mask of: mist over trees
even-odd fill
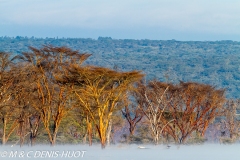
[[[69,143],[89,143],[100,143],[103,148],[112,143],[118,142],[125,143],[175,143],[179,144],[194,143],[201,143],[208,140],[209,134],[208,130],[212,129],[213,137],[222,143],[232,143],[239,140],[239,123],[238,116],[239,102],[235,99],[228,99],[228,97],[238,97],[238,95],[231,96],[230,88],[232,79],[228,78],[230,87],[226,89],[221,85],[200,82],[194,80],[186,81],[192,77],[173,79],[174,74],[165,68],[167,67],[177,65],[176,69],[187,71],[187,67],[179,65],[186,62],[186,53],[182,53],[182,56],[173,58],[175,52],[168,47],[175,44],[179,51],[185,50],[183,46],[193,49],[200,43],[204,46],[209,43],[206,50],[220,42],[179,42],[174,40],[170,41],[130,40],[114,40],[110,38],[99,38],[98,40],[86,39],[41,39],[17,37],[16,38],[2,37],[5,43],[11,41],[22,44],[45,42],[43,41],[58,42],[58,46],[46,45],[39,47],[30,47],[24,51],[17,52],[6,49],[7,52],[0,52],[0,115],[2,120],[0,133],[2,144],[11,144],[15,143],[20,145],[46,143],[51,145]],[[95,52],[74,50],[70,47],[62,47],[65,41],[65,46],[81,43],[91,49],[90,45],[103,45],[102,51],[113,49],[100,56],[97,52],[99,46],[95,46]],[[193,70],[198,78],[198,69],[196,65],[211,64],[199,59],[200,64],[191,61],[197,56],[193,54],[188,54],[192,67],[190,70]],[[136,48],[133,44],[144,46],[149,49],[133,56]],[[115,52],[118,48],[114,45],[121,45],[122,48],[134,49],[132,54],[126,54],[127,49],[117,54]],[[145,61],[144,57],[148,51],[150,58],[156,57],[155,61]],[[168,49],[162,53],[155,54],[154,48]],[[234,48],[238,46],[238,42],[225,41]],[[169,53],[164,64],[163,57],[159,59],[165,52]],[[141,69],[147,65],[152,66],[152,71]],[[143,64],[139,66],[135,58],[143,60]],[[159,64],[161,71],[156,70],[155,62]],[[237,56],[236,50],[230,50],[232,55]],[[125,57],[125,63],[122,63],[123,57]],[[235,65],[236,59],[232,64],[227,66]],[[224,65],[218,64],[224,69]],[[222,53],[223,57],[228,55]],[[0,46],[4,43],[0,41]],[[199,45],[199,50],[203,48]],[[129,48],[130,44],[134,46]],[[129,62],[133,62],[132,66]]]

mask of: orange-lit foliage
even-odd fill
[[[0,52],[0,117],[2,121],[3,125],[2,132],[2,144],[4,145],[8,140],[10,136],[17,127],[18,125],[17,116],[18,118],[17,110],[18,109],[14,107],[12,99],[12,95],[15,88],[14,87],[14,78],[12,75],[11,66],[10,53]]]
[[[165,111],[168,112],[168,116],[163,116],[162,121],[165,125],[167,123],[170,117],[175,121],[164,128],[164,131],[171,135],[175,141],[175,142],[180,143],[185,143],[188,137],[194,132],[200,133],[203,137],[208,126],[215,118],[221,114],[223,105],[225,100],[224,95],[224,90],[218,90],[213,87],[209,85],[190,82],[186,83],[182,82],[177,85],[171,85],[159,82],[160,83],[156,83],[159,88],[169,86],[169,90],[166,94],[166,98],[172,97]]]
[[[126,98],[129,87],[136,81],[142,78],[143,75],[136,71],[126,72],[118,72],[110,69],[99,67],[87,66],[89,67],[81,67],[77,65],[72,65],[69,69],[70,75],[65,78],[67,83],[71,83],[75,85],[75,93],[79,101],[79,105],[83,107],[87,111],[88,115],[91,120],[95,125],[101,142],[102,148],[105,148],[106,142],[106,135],[109,123],[112,117],[113,112],[119,109],[119,102]]]
[[[200,133],[203,137],[208,126],[214,119],[217,116],[221,113],[223,104],[225,100],[224,95],[224,90],[218,90],[213,87],[209,85],[202,84],[190,82],[186,83],[182,82],[175,85],[161,82],[157,81],[150,81],[147,86],[139,85],[139,98],[138,102],[148,118],[153,132],[155,144],[157,142],[159,137],[162,132],[166,133],[172,136],[176,143],[185,143],[188,137],[194,132]]]
[[[66,68],[71,64],[76,64],[80,65],[85,59],[89,57],[89,54],[81,54],[77,51],[74,51],[68,48],[64,47],[59,47],[45,46],[41,49],[37,49],[30,46],[31,52],[27,53],[24,52],[22,56],[17,56],[18,60],[23,60],[23,64],[27,65],[35,74],[34,81],[28,82],[35,87],[34,91],[32,95],[34,99],[33,103],[31,105],[37,110],[40,115],[42,121],[49,138],[51,145],[54,145],[56,141],[56,138],[60,124],[62,120],[70,110],[74,107],[72,99],[72,86],[63,84],[62,82],[62,78],[67,72]]]

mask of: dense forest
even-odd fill
[[[7,37],[0,37],[0,51],[8,52],[16,54],[23,52],[29,51],[28,46],[39,48],[44,45],[65,46],[75,50],[92,54],[92,56],[84,63],[111,68],[116,67],[124,71],[128,71],[136,69],[145,72],[147,80],[155,78],[162,81],[177,83],[180,81],[193,81],[212,85],[220,88],[224,88],[228,91],[226,93],[228,98],[239,98],[239,86],[240,74],[239,70],[240,42],[230,41],[187,41],[165,40],[151,40],[113,39],[109,37],[100,37],[96,40],[94,39],[72,38],[47,38]]]
[[[201,143],[207,140],[212,141],[232,143],[239,140],[239,121],[237,113],[239,109],[238,90],[238,64],[238,50],[240,43],[230,41],[208,42],[182,42],[173,40],[169,41],[137,40],[116,40],[109,38],[99,37],[98,40],[88,39],[61,39],[49,38],[43,39],[18,37],[14,38],[6,37],[1,37],[0,46],[1,50],[0,59],[0,114],[2,122],[0,135],[2,144],[17,143],[21,146],[25,144],[48,143],[52,145],[66,143],[91,143],[99,142],[104,149],[107,144],[118,142],[127,143],[175,143],[179,144],[194,143]]]

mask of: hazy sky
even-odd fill
[[[185,40],[235,40],[240,41],[240,0],[0,0],[0,36],[13,36],[58,37],[98,38],[100,36],[105,36],[117,39],[153,39],[164,40],[168,39]]]

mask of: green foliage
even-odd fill
[[[230,41],[181,41],[171,40],[167,41],[161,40],[137,40],[121,39],[119,40],[108,37],[101,37],[97,40],[88,38],[89,39],[77,38],[64,38],[60,39],[54,38],[36,38],[18,37],[14,38],[8,37],[0,37],[0,51],[10,52],[16,54],[23,52],[29,51],[28,47],[31,46],[38,48],[43,45],[66,46],[72,49],[93,54],[86,62],[88,64],[112,68],[116,65],[118,69],[126,71],[137,69],[138,70],[143,70],[147,75],[146,79],[151,79],[155,78],[162,81],[166,81],[176,83],[180,81],[192,81],[209,84],[221,88],[227,88],[227,97],[232,98],[239,98],[238,94],[240,90],[239,82],[240,82],[239,66],[240,60],[240,42]]]

